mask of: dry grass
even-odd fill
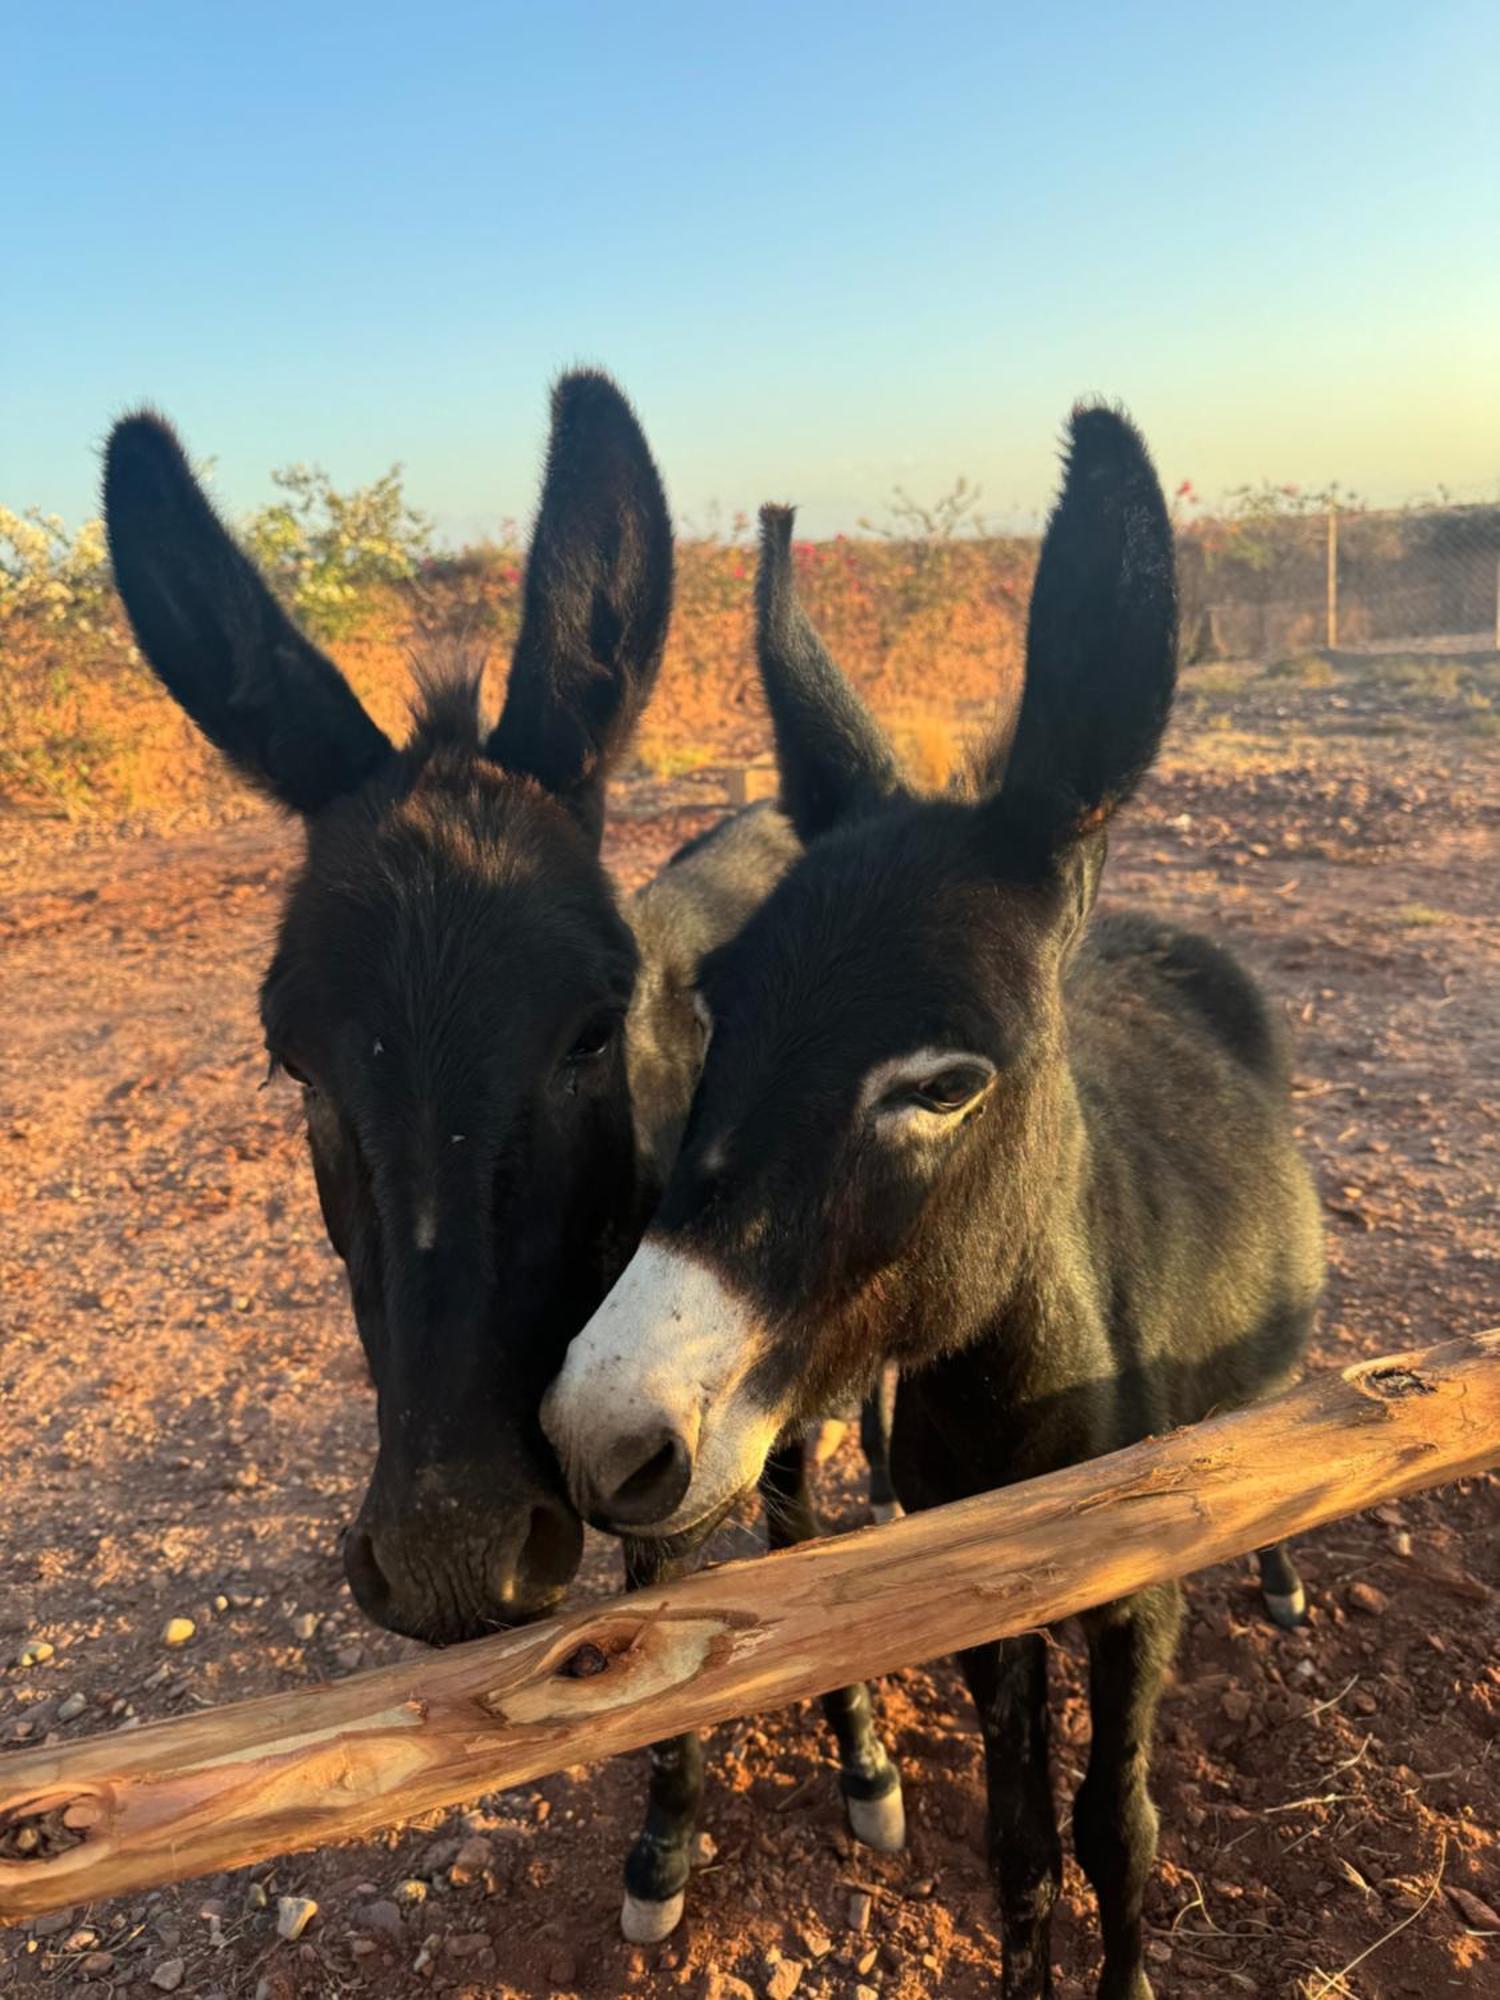
[[[913,775],[929,785],[945,781],[963,747],[962,715],[1005,706],[1019,686],[1032,550],[1024,542],[976,541],[929,544],[860,542],[798,543],[796,557],[804,597],[830,649],[892,728]],[[13,617],[0,626],[0,805],[61,817],[168,816],[230,796],[217,761],[139,661],[120,622],[91,631]],[[752,553],[734,544],[690,541],[679,549],[677,605],[662,678],[638,742],[644,767],[666,777],[762,753],[770,737],[752,660]],[[373,599],[359,632],[331,650],[377,721],[398,737],[404,732],[411,681],[408,647],[420,634],[458,631],[482,641],[490,653],[487,704],[497,709],[519,610],[519,573],[513,557],[497,556],[454,563],[410,592],[390,590]]]

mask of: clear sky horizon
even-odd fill
[[[1164,477],[1213,495],[1242,482],[1340,483],[1380,503],[1446,485],[1468,498],[1500,495],[1500,9],[1490,0],[1217,6],[781,4],[732,11],[679,4],[260,5],[57,3],[11,14],[0,97],[11,183],[0,253],[0,501],[81,518],[96,510],[98,449],[111,418],[145,399],[172,414],[232,515],[267,499],[273,466],[314,461],[347,487],[403,462],[408,496],[459,541],[532,511],[549,378],[577,359],[606,365],[635,399],[684,525],[703,527],[772,496],[796,500],[809,533],[850,528],[900,484],[928,499],[966,473],[1000,522],[1023,523],[1047,502],[1063,414],[1082,393],[1121,398],[1148,434]]]

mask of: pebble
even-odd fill
[[[45,1938],[55,1936],[64,1931],[73,1923],[73,1913],[69,1911],[59,1911],[38,1916],[33,1920],[30,1928],[34,1936]]]
[[[83,1977],[90,1979],[107,1977],[113,1972],[115,1965],[114,1954],[107,1952],[95,1952],[84,1957],[79,1968]]]
[[[492,1841],[485,1836],[476,1834],[465,1839],[458,1848],[449,1871],[449,1880],[456,1886],[461,1886],[475,1879],[493,1863],[494,1849]]]
[[[424,1902],[428,1895],[428,1885],[419,1878],[411,1877],[400,1881],[395,1890],[395,1898],[398,1904],[416,1906]]]
[[[865,1984],[858,1984],[854,1990],[854,2000],[879,2000],[879,1995],[875,1989]]]
[[[1251,1696],[1243,1689],[1231,1688],[1224,1693],[1221,1699],[1221,1708],[1226,1718],[1235,1723],[1242,1723],[1249,1718],[1252,1708]]]
[[[61,1723],[71,1722],[84,1712],[87,1704],[86,1697],[80,1692],[76,1691],[63,1698],[56,1711],[56,1720]]]
[[[343,1671],[354,1672],[364,1663],[364,1647],[356,1642],[338,1647],[334,1656],[335,1662]]]
[[[180,1957],[162,1961],[150,1974],[150,1983],[161,1991],[169,1993],[175,1992],[181,1985],[185,1974],[185,1960]]]
[[[308,1612],[299,1614],[290,1620],[290,1624],[293,1635],[300,1641],[309,1641],[315,1637],[319,1628],[320,1619],[317,1613]]]
[[[196,1634],[196,1621],[184,1616],[169,1618],[163,1629],[162,1636],[163,1643],[170,1647],[180,1647],[190,1642]]]
[[[848,1908],[848,1924],[850,1929],[860,1933],[868,1931],[873,1910],[873,1896],[866,1890],[857,1890],[851,1893]]]
[[[805,1967],[803,1963],[795,1959],[783,1958],[773,1969],[764,1988],[766,2000],[790,2000],[800,1984]]]
[[[349,1948],[352,1956],[356,1958],[363,1958],[372,1955],[378,1948],[376,1941],[372,1938],[356,1936],[351,1938]]]
[[[575,1953],[565,1948],[560,1948],[550,1955],[547,1966],[547,1977],[552,1985],[562,1987],[574,1984],[578,1969]]]
[[[833,1949],[833,1939],[817,1925],[810,1923],[799,1927],[798,1936],[810,1958],[817,1960],[826,1957]]]
[[[81,1927],[71,1932],[64,1941],[63,1949],[74,1953],[86,1951],[96,1943],[98,1934],[93,1928]]]
[[[405,1929],[400,1910],[393,1901],[381,1899],[367,1905],[358,1912],[357,1920],[361,1927],[369,1931],[378,1933],[394,1941],[402,1941],[405,1936]]]
[[[267,1909],[269,1904],[268,1894],[263,1883],[253,1879],[246,1887],[244,1902],[247,1911],[259,1911]]]
[[[15,1659],[15,1663],[18,1667],[27,1668],[47,1662],[54,1657],[55,1649],[52,1643],[44,1640],[35,1640],[25,1645]]]
[[[487,1932],[477,1932],[453,1934],[447,1938],[445,1948],[449,1956],[461,1959],[475,1956],[487,1947],[489,1941]]]
[[[856,1972],[862,1976],[867,1976],[874,1968],[879,1956],[877,1947],[871,1946],[861,1953],[856,1962]]]
[[[694,1838],[691,1851],[691,1865],[695,1868],[707,1867],[715,1861],[718,1852],[716,1843],[711,1835],[705,1831],[699,1831]]]
[[[277,1932],[279,1937],[288,1942],[299,1939],[317,1912],[318,1905],[315,1899],[292,1896],[283,1896],[278,1898]]]
[[[1370,1583],[1361,1580],[1349,1585],[1347,1596],[1350,1607],[1368,1616],[1381,1616],[1388,1608],[1389,1600],[1386,1594]]]
[[[700,1992],[700,2000],[755,2000],[754,1990],[746,1981],[734,1975],[711,1969],[707,1974]]]

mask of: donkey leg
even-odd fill
[[[982,1645],[960,1654],[958,1659],[976,1707],[985,1747],[989,1860],[1002,1916],[1002,2000],[1046,2000],[1052,1993],[1050,1936],[1052,1913],[1061,1885],[1062,1855],[1051,1790],[1045,1642],[1040,1635],[1031,1634]]]
[[[881,1852],[899,1852],[905,1845],[905,1818],[900,1776],[877,1734],[869,1691],[862,1682],[824,1695],[821,1706],[838,1744],[840,1782],[850,1829],[858,1840]],[[770,1545],[775,1550],[815,1539],[821,1530],[812,1499],[805,1446],[800,1438],[778,1448],[767,1460],[760,1483]]]
[[[1142,1958],[1142,1906],[1156,1851],[1158,1821],[1147,1785],[1153,1721],[1161,1686],[1175,1649],[1181,1618],[1181,1593],[1175,1584],[1151,1588],[1089,1615],[1085,1622],[1089,1642],[1092,1739],[1089,1764],[1075,1803],[1074,1833],[1077,1856],[1098,1897],[1104,1954],[1099,2000],[1152,2000]]]
[[[1307,1605],[1303,1583],[1284,1543],[1276,1543],[1257,1551],[1263,1601],[1272,1620],[1285,1629],[1295,1629],[1306,1621]]]
[[[703,1784],[703,1749],[698,1735],[689,1732],[651,1745],[646,1822],[626,1861],[621,1927],[626,1940],[638,1944],[658,1943],[670,1935],[682,1918],[691,1863],[691,1845],[699,1810]],[[685,1571],[689,1563],[664,1556],[650,1543],[626,1540],[623,1545],[626,1588],[630,1591],[668,1580]]]
[[[860,1421],[861,1446],[869,1468],[869,1493],[875,1523],[883,1523],[900,1516],[903,1511],[895,1493],[890,1470],[890,1443],[893,1425],[896,1378],[895,1369],[885,1369],[874,1389],[861,1406]]]

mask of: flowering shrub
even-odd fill
[[[68,622],[83,631],[91,631],[112,615],[109,573],[103,523],[96,519],[86,522],[71,536],[59,516],[32,509],[20,514],[0,505],[0,620],[28,617],[54,624]]]
[[[244,530],[244,542],[273,587],[312,637],[329,640],[348,634],[365,620],[374,591],[414,578],[429,553],[431,532],[429,520],[406,503],[399,465],[365,487],[341,494],[320,468],[298,465],[278,470],[271,477],[284,496],[253,515]]]

